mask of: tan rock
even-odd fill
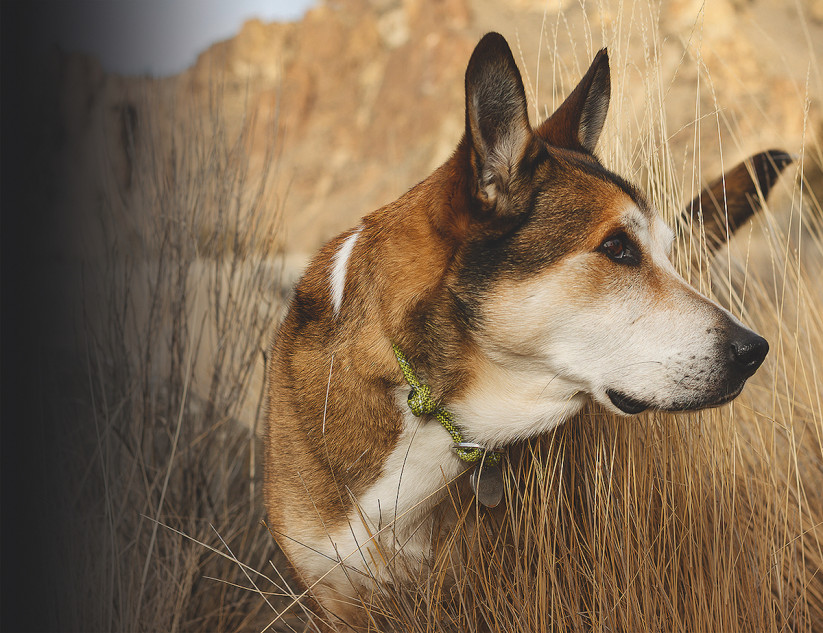
[[[815,22],[820,0],[803,0],[800,8],[762,0],[672,0],[632,13],[624,3],[533,2],[529,0],[443,0],[340,0],[317,5],[299,23],[267,24],[255,19],[246,23],[234,38],[216,43],[199,56],[194,66],[174,79],[140,84],[175,94],[176,107],[206,111],[218,86],[220,90],[219,108],[234,131],[247,116],[254,122],[247,143],[255,169],[262,169],[274,141],[277,145],[278,194],[284,201],[284,225],[290,250],[309,252],[367,212],[396,197],[449,155],[463,132],[463,73],[473,46],[484,31],[498,30],[508,38],[526,79],[531,113],[545,112],[558,104],[588,65],[594,51],[605,45],[610,47],[613,77],[612,105],[601,151],[608,161],[625,156],[621,134],[658,148],[665,138],[680,169],[694,161],[712,174],[720,168],[720,159],[729,162],[770,145],[798,151],[805,130],[820,120],[821,91],[819,59],[823,59],[823,23]],[[124,99],[116,90],[138,85],[136,80],[108,84],[94,63],[75,60],[66,65],[72,88],[63,99],[66,125],[77,138],[91,134],[89,104],[103,99],[109,129],[116,130]],[[104,135],[115,146],[108,155],[124,156],[121,133]]]

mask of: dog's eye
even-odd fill
[[[599,250],[605,254],[615,262],[627,264],[637,264],[639,261],[638,253],[632,242],[623,233],[609,238],[602,243]]]

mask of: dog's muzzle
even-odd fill
[[[613,405],[622,412],[628,415],[634,415],[650,408],[678,411],[695,410],[722,405],[731,401],[741,392],[747,379],[753,375],[762,364],[769,350],[769,344],[765,339],[747,328],[733,323],[728,329],[718,351],[719,363],[722,367],[713,385],[707,385],[705,390],[682,399],[676,398],[665,404],[646,401],[614,389],[607,389],[606,394]]]

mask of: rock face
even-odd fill
[[[248,21],[234,38],[215,44],[199,56],[195,66],[175,77],[161,80],[104,76],[96,65],[72,60],[63,122],[76,143],[104,143],[128,185],[128,130],[138,130],[144,116],[138,104],[147,93],[172,96],[176,106],[201,112],[217,102],[228,125],[237,129],[245,120],[252,178],[267,164],[276,164],[276,200],[280,201],[287,251],[311,253],[330,237],[422,179],[452,151],[463,131],[463,73],[472,48],[483,31],[495,29],[506,35],[521,66],[535,112],[550,111],[585,70],[596,48],[609,46],[614,80],[612,105],[601,152],[607,164],[621,164],[640,145],[654,154],[667,139],[676,174],[690,173],[692,161],[709,176],[747,154],[774,145],[799,153],[804,141],[813,144],[821,120],[823,29],[817,0],[779,6],[767,0],[701,2],[681,0],[641,8],[601,2],[584,11],[576,2],[557,3],[478,0],[339,0],[318,5],[299,22],[283,24]],[[673,194],[685,199],[696,183],[681,181]],[[648,174],[629,163],[627,177],[644,179]],[[635,147],[623,146],[627,128]],[[152,115],[167,116],[160,107]]]
[[[356,221],[358,216],[390,198],[432,169],[458,141],[461,130],[462,72],[475,40],[468,28],[471,13],[463,0],[452,0],[427,7],[425,3],[357,2],[323,5],[311,10],[300,23],[284,25],[248,22],[234,40],[216,45],[199,57],[196,66],[179,79],[191,83],[194,95],[201,94],[215,77],[223,78],[238,92],[249,87],[248,108],[255,120],[254,139],[277,139],[282,157],[280,180],[289,189],[285,204],[287,240],[294,248],[311,250],[335,232]]]

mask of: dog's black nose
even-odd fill
[[[737,369],[743,376],[748,377],[754,374],[760,366],[765,358],[769,350],[768,342],[762,337],[748,330],[743,330],[730,342],[730,353],[731,359]]]

